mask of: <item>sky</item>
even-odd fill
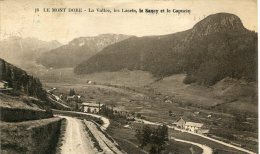
[[[139,36],[158,35],[168,34],[186,30],[191,28],[199,21],[211,14],[222,12],[232,13],[240,17],[244,25],[247,29],[257,31],[257,0],[33,0],[0,0],[0,39],[4,39],[10,36],[33,37],[46,41],[57,40],[62,43],[66,43],[77,37],[95,36],[100,34],[109,33],[133,35]],[[191,13],[161,13],[157,14],[143,13],[101,13],[96,11],[97,8],[102,9],[137,9],[156,9],[160,10],[165,9],[176,9],[191,10]],[[58,12],[43,12],[43,9],[51,8],[67,8],[66,12],[56,13]],[[83,8],[83,13],[77,13],[67,12],[68,8]],[[94,13],[88,12],[88,8],[96,10]],[[35,8],[39,8],[39,12],[35,12]]]

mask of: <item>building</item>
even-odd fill
[[[69,102],[73,102],[73,101],[77,102],[81,102],[81,96],[79,95],[75,95],[71,96],[67,96],[66,101]]]
[[[205,129],[204,124],[201,123],[189,122],[185,120],[182,117],[178,119],[172,124],[175,126],[180,129],[182,129],[193,132],[201,134],[208,134],[209,132],[209,130]]]
[[[185,127],[185,124],[186,122],[182,117],[178,119],[177,118],[176,122],[175,122],[172,124],[179,128],[182,129],[186,128]]]
[[[98,113],[103,105],[104,104],[97,103],[94,101],[87,101],[89,102],[85,102],[81,104],[83,111],[83,112]]]
[[[185,125],[185,130],[188,130],[189,131],[198,133],[200,130],[201,132],[201,130],[203,126],[203,124],[201,123],[190,122],[186,122]]]
[[[0,81],[0,89],[6,89],[7,87],[8,82],[1,80]]]
[[[1,80],[0,81],[0,91],[2,92],[6,91],[10,91],[14,89],[9,87],[8,86],[8,82]]]

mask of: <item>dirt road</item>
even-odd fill
[[[70,117],[64,116],[59,116],[66,119],[67,119],[67,125],[65,134],[63,144],[61,147],[61,154],[93,154],[98,153],[93,146],[93,143],[92,143],[90,138],[89,138],[84,130],[84,128],[82,122],[78,119]]]
[[[208,147],[208,146],[193,142],[184,140],[178,139],[171,137],[171,139],[173,139],[178,142],[189,143],[187,144],[192,144],[199,147],[203,150],[203,153],[201,154],[212,154],[213,152],[212,148]]]
[[[94,114],[81,112],[71,111],[67,111],[57,110],[53,109],[53,111],[57,111],[61,112],[66,115],[66,113],[72,113],[80,115],[84,115],[91,116],[96,118],[100,118],[103,122],[102,127],[101,125],[101,129],[106,130],[110,124],[110,122],[108,118],[98,115]]]
[[[177,128],[172,126],[168,126],[168,128],[175,129],[175,130],[184,132],[198,136],[199,136],[204,138],[215,142],[226,146],[229,147],[233,148],[246,153],[251,154],[257,154],[249,150],[239,147],[235,146],[231,144],[229,144],[219,140],[211,138],[207,136],[202,135],[197,133],[193,133],[193,132],[180,129]],[[146,124],[155,125],[161,125],[160,123],[156,123],[145,120],[139,119],[137,120],[140,121]]]
[[[116,147],[118,146],[114,141],[107,138],[102,132],[98,130],[96,125],[92,122],[90,121],[84,120],[84,122],[90,131],[96,139],[98,143],[101,148],[102,150],[103,148],[104,153],[111,154],[124,154]]]

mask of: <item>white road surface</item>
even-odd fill
[[[257,154],[253,152],[243,148],[235,146],[231,144],[229,144],[219,140],[206,136],[202,135],[203,134],[199,134],[192,132],[188,131],[179,129],[177,128],[175,128],[173,129],[177,130],[188,133],[199,136],[212,141],[226,146],[229,147],[233,148],[246,153],[251,154]]]
[[[78,119],[70,117],[64,116],[59,116],[66,119],[67,119],[67,125],[63,142],[63,144],[61,147],[61,154],[93,154],[98,153],[93,146],[93,143],[92,143],[90,138],[89,138],[84,130],[83,123]]]
[[[235,146],[236,145],[229,144],[219,140],[212,138],[210,138],[210,137],[199,134],[184,130],[180,129],[177,128],[172,126],[168,126],[168,128],[174,128],[176,130],[188,133],[199,136],[212,141],[226,146],[229,147],[233,148],[246,153],[251,154],[257,154],[249,150],[239,147]],[[142,122],[144,122],[142,123],[153,125],[160,125],[160,123],[156,123],[145,120],[139,119],[136,120]]]
[[[208,147],[208,146],[193,142],[184,140],[178,139],[172,137],[171,139],[173,139],[178,142],[189,143],[187,144],[192,144],[199,147],[203,150],[203,153],[201,154],[212,154],[213,152],[212,148]]]
[[[99,118],[103,121],[103,123],[101,127],[101,129],[106,130],[110,124],[110,122],[108,118],[98,115],[94,114],[86,113],[82,112],[68,111],[61,111],[64,113],[72,113],[82,115],[86,115],[94,117]],[[58,110],[56,111],[60,111],[62,110]],[[54,109],[53,109],[54,111],[56,110]]]

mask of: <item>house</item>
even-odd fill
[[[178,119],[177,118],[176,122],[175,122],[172,124],[179,128],[182,129],[186,128],[185,127],[185,124],[186,122],[182,117]]]
[[[164,101],[166,102],[164,103],[170,103],[170,104],[174,103],[170,100],[168,99]]]
[[[101,109],[101,108],[103,105],[104,104],[97,103],[94,101],[87,101],[89,102],[85,102],[81,104],[83,111],[84,112],[98,113]]]
[[[1,80],[0,81],[0,91],[10,91],[14,89],[9,87],[8,86],[8,82]]]
[[[79,95],[75,95],[71,96],[67,96],[66,101],[69,102],[75,101],[76,102],[80,102],[81,100],[81,96]]]
[[[56,90],[56,88],[55,87],[46,91],[48,92],[46,93],[51,93],[49,94],[54,93],[52,92]]]
[[[7,87],[8,82],[1,80],[0,83],[0,89],[6,89]]]
[[[205,129],[204,128],[204,124],[201,123],[189,122],[185,120],[181,117],[180,118],[176,120],[177,121],[173,123],[173,125],[180,129],[182,129],[193,132],[201,134],[208,134],[209,132],[209,130]]]
[[[134,119],[136,118],[132,115],[128,115],[130,116],[127,116],[127,120],[132,121],[136,120]]]
[[[198,133],[200,130],[201,132],[201,130],[203,126],[203,124],[201,123],[190,122],[186,122],[185,125],[184,129],[189,131]]]

